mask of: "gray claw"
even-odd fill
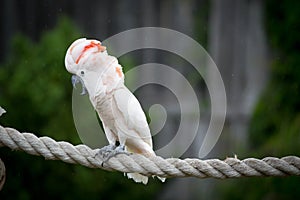
[[[101,165],[103,166],[105,162],[106,162],[111,158],[119,154],[128,154],[126,155],[130,154],[126,151],[125,150],[125,146],[123,145],[116,146],[111,144],[110,145],[102,147],[95,156],[95,157],[99,156],[101,157],[103,161]]]
[[[120,145],[116,147],[114,153],[116,154],[123,153],[127,153],[127,151],[125,151],[125,146],[124,145]]]
[[[108,144],[110,145],[105,146],[100,149],[99,150],[96,154],[95,157],[101,156],[99,157],[105,158],[113,151],[116,149],[116,146],[112,144]]]

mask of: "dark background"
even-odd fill
[[[95,38],[102,40],[122,31],[145,26],[153,26],[169,28],[187,34],[205,47],[219,68],[225,85],[228,103],[226,123],[219,141],[207,158],[217,158],[222,159],[236,154],[239,158],[295,155],[299,156],[300,142],[300,87],[300,60],[299,53],[300,43],[299,30],[300,22],[299,1],[259,0],[223,0],[145,1],[131,0],[89,1],[3,0],[1,8],[0,36],[2,43],[0,58],[0,103],[8,112],[0,118],[1,125],[15,128],[21,131],[34,133],[38,136],[48,136],[58,140],[64,140],[76,144],[80,144],[72,119],[70,74],[65,71],[63,60],[67,48],[74,39],[81,37]],[[200,180],[194,178],[176,179],[169,179],[164,183],[151,179],[147,186],[136,184],[119,173],[87,168],[63,163],[59,161],[51,161],[1,147],[0,156],[7,168],[7,180],[0,194],[0,199],[142,199],[299,199],[298,186],[300,182],[299,177],[279,178],[249,178],[218,181],[213,179]],[[193,71],[187,66],[168,53],[152,50],[134,52],[120,60],[126,71],[136,63],[158,62],[170,65],[177,63],[181,72],[193,83],[193,88],[198,90],[197,96],[201,98],[202,126],[206,127],[210,118],[209,96],[201,77],[191,75]],[[161,104],[173,102],[161,87],[152,88],[152,97],[144,98],[149,93],[145,90],[136,93],[142,104],[151,104],[161,97]],[[194,157],[202,140],[199,136],[183,157]],[[178,114],[173,112],[168,117],[167,132],[177,126]]]

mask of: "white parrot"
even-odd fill
[[[90,101],[97,112],[102,122],[103,126],[109,145],[99,150],[99,154],[108,154],[105,152],[114,152],[108,155],[108,159],[115,154],[122,152],[131,152],[141,154],[148,157],[155,156],[152,146],[152,140],[150,130],[145,115],[139,102],[133,94],[128,89],[124,84],[124,75],[122,71],[122,67],[116,58],[107,54],[106,47],[101,45],[100,41],[90,39],[82,38],[73,42],[67,51],[65,58],[65,64],[67,71],[73,74],[72,79],[73,86],[75,87],[76,83],[80,82],[83,88],[82,95],[88,93]],[[137,173],[127,173],[128,178],[132,178],[136,182],[141,182],[147,185],[148,177]],[[165,178],[157,177],[164,182]]]

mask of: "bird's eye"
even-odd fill
[[[83,75],[84,75],[84,71],[81,71],[80,74]]]

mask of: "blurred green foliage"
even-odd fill
[[[74,127],[71,106],[71,97],[72,87],[70,79],[71,75],[65,70],[64,63],[64,56],[67,49],[71,42],[80,36],[79,32],[68,19],[62,18],[54,30],[44,33],[38,43],[31,42],[27,37],[20,35],[16,36],[12,44],[12,51],[9,58],[0,67],[0,98],[1,106],[7,110],[7,113],[0,118],[1,125],[12,127],[25,132],[32,132],[41,136],[48,136],[58,140],[65,140],[76,144],[81,143]],[[0,155],[6,166],[7,170],[7,179],[3,189],[0,193],[0,199],[94,199],[153,199],[156,191],[159,189],[161,182],[151,180],[147,187],[141,184],[137,184],[123,176],[123,174],[115,172],[107,172],[64,163],[60,161],[47,161],[43,158],[35,156],[29,155],[23,152],[13,152],[7,148],[1,148]]]
[[[299,154],[300,146],[300,70],[300,40],[299,36],[300,32],[300,12],[294,7],[300,6],[300,2],[288,1],[277,1],[281,6],[276,5],[276,1],[267,0],[266,3],[266,24],[269,40],[276,52],[275,59],[271,66],[272,77],[270,83],[257,106],[250,128],[251,143],[254,148],[260,147],[266,152],[275,155]]]
[[[274,60],[271,66],[271,80],[266,90],[258,103],[253,115],[250,126],[250,143],[252,150],[252,155],[257,157],[274,156],[279,157],[289,155],[300,155],[300,57],[300,14],[299,9],[300,5],[300,1],[291,1],[265,0],[266,18],[266,25],[269,41],[271,46],[275,51]],[[299,199],[300,195],[297,188],[300,184],[300,177],[288,177],[286,178],[252,178],[236,181],[230,181],[223,191],[227,199]]]

